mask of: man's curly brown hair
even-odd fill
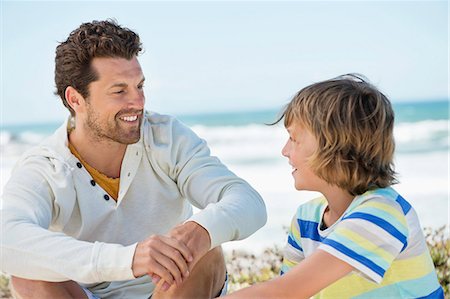
[[[68,108],[73,117],[75,113],[68,103],[65,97],[65,91],[68,86],[75,88],[84,98],[88,98],[89,94],[88,86],[92,82],[98,80],[98,75],[90,64],[95,57],[115,57],[124,58],[129,60],[138,55],[142,47],[138,34],[124,27],[119,26],[115,20],[107,20],[105,21],[95,21],[88,23],[84,23],[78,28],[71,32],[67,40],[59,44],[56,49],[55,66],[55,76],[56,90],[55,94],[59,95],[63,102],[64,106]]]
[[[288,127],[295,122],[312,132],[318,142],[318,147],[315,153],[310,157],[308,162],[313,172],[327,182],[348,191],[351,195],[359,195],[373,188],[382,188],[397,183],[394,170],[393,159],[395,146],[393,133],[394,119],[394,112],[390,102],[386,96],[365,80],[363,76],[355,74],[348,74],[329,80],[313,84],[304,88],[298,92],[284,110],[278,122],[284,118],[284,126]]]

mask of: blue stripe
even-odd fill
[[[396,202],[399,203],[403,211],[404,215],[405,215],[410,211],[411,207],[411,205],[400,195],[398,195],[396,199]]]
[[[350,219],[354,218],[359,219],[363,219],[373,223],[383,229],[396,238],[404,245],[407,241],[407,237],[404,235],[388,222],[383,219],[373,215],[365,213],[359,212],[355,212],[343,218],[343,220],[346,219]]]
[[[299,225],[301,238],[308,238],[317,241],[322,241],[324,238],[321,237],[318,232],[318,223],[316,222],[309,221],[305,220],[297,219]]]
[[[403,252],[406,248],[408,244],[408,242],[406,241],[403,246],[400,252]]]
[[[342,244],[330,239],[325,239],[322,243],[327,244],[346,255],[348,257],[357,261],[370,269],[381,277],[383,277],[386,270],[374,263],[374,262],[343,245]]]
[[[288,236],[288,243],[294,247],[295,248],[303,252],[303,250],[296,242],[293,238],[290,237],[292,236]]]
[[[433,292],[426,296],[417,298],[418,299],[443,299],[444,297],[444,293],[442,287],[440,287]]]

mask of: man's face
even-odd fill
[[[97,140],[105,140],[112,141],[123,144],[129,144],[136,143],[140,137],[140,128],[142,121],[145,99],[143,89],[144,77],[139,63],[136,57],[129,60],[122,58],[94,58],[92,62],[92,66],[97,73],[99,79],[89,84],[89,96],[86,101],[86,113],[84,119],[84,124],[85,128],[92,137]]]

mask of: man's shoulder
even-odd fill
[[[158,125],[165,126],[169,125],[176,119],[174,116],[165,114],[161,114],[153,111],[146,111],[144,115],[145,121],[145,125],[149,126],[153,125],[157,126]]]
[[[196,134],[188,127],[180,121],[174,116],[170,115],[161,114],[154,112],[146,112],[144,117],[143,130],[144,142],[146,146],[154,147],[172,145],[179,142],[180,138],[185,139],[192,140],[196,140],[197,138]]]
[[[67,134],[65,130],[65,124],[59,128],[51,135],[47,137],[40,143],[30,148],[23,153],[17,161],[13,171],[24,168],[31,170],[37,170],[38,172],[48,168],[49,170],[64,167],[67,163],[70,156],[70,151],[67,146]]]

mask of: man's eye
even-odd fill
[[[144,85],[140,85],[139,84],[138,89],[143,89],[144,87]]]
[[[118,90],[120,91],[116,91],[113,93],[117,94],[121,94],[125,91],[123,90]]]

